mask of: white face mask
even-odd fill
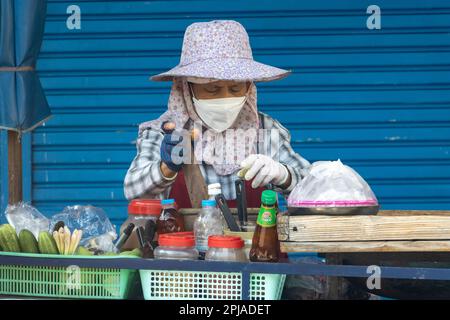
[[[209,127],[217,132],[222,132],[231,127],[240,112],[246,101],[247,97],[248,96],[212,99],[197,99],[192,95],[195,108],[197,113],[203,122]]]

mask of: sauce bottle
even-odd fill
[[[174,199],[167,199],[161,201],[162,210],[158,220],[157,221],[157,231],[158,235],[168,233],[181,232],[185,231],[184,219],[182,215],[177,211],[176,206]]]
[[[264,190],[261,196],[261,207],[258,215],[255,232],[252,241],[252,246],[250,252],[250,261],[255,262],[278,262],[280,254],[276,222],[277,216],[277,208],[276,204],[277,196],[276,192],[269,190]]]

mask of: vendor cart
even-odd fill
[[[100,257],[58,256],[31,254],[0,253],[0,294],[4,297],[21,296],[61,298],[118,299],[128,299],[143,298],[151,300],[168,299],[222,300],[227,299],[276,300],[282,297],[283,286],[287,275],[327,277],[329,284],[324,299],[342,299],[347,298],[341,286],[344,281],[367,292],[366,281],[372,274],[368,266],[378,265],[382,286],[381,290],[371,290],[373,294],[395,298],[411,298],[414,293],[421,298],[445,298],[450,277],[447,241],[442,239],[440,248],[436,247],[438,242],[433,242],[433,252],[423,253],[397,253],[390,252],[387,244],[382,248],[368,250],[369,242],[363,252],[354,249],[352,253],[326,249],[327,243],[321,249],[313,248],[327,258],[327,264],[313,264],[305,262],[255,263],[198,261],[160,260],[129,257]],[[286,252],[308,251],[308,244],[302,242],[284,241],[281,248]],[[292,223],[293,217],[279,215],[279,230],[286,227],[286,219]],[[193,210],[182,210],[189,226],[194,214]],[[69,281],[76,273],[80,269],[81,288],[76,281]],[[342,250],[349,251],[350,242],[342,244]],[[419,242],[411,242],[410,250],[418,250],[412,245]],[[249,216],[251,220],[256,211],[252,209]],[[446,212],[439,212],[442,217],[449,214]],[[309,250],[313,249],[310,243]]]

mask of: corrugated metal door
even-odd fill
[[[381,9],[381,30],[368,30],[366,9],[373,1],[81,1],[72,2],[49,0],[45,39],[37,68],[55,117],[33,133],[30,139],[32,178],[28,183],[29,197],[37,207],[47,214],[51,214],[70,204],[88,203],[105,208],[116,224],[125,217],[127,202],[124,198],[122,188],[123,177],[135,153],[135,140],[139,123],[156,117],[164,111],[170,87],[169,83],[151,83],[147,76],[164,71],[178,63],[184,29],[192,22],[216,19],[236,19],[248,29],[256,60],[295,71],[285,80],[259,85],[259,107],[279,120],[290,129],[295,149],[310,161],[340,159],[359,171],[370,183],[384,208],[421,209],[450,209],[450,3],[446,1],[379,1],[375,2]],[[66,26],[66,9],[71,3],[81,7],[81,30],[69,30]]]

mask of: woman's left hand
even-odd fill
[[[262,187],[270,183],[282,187],[289,184],[290,180],[290,174],[286,167],[282,164],[265,155],[257,154],[253,154],[246,158],[241,164],[241,170],[236,174],[241,178],[248,180],[253,179],[252,186],[254,188]]]

